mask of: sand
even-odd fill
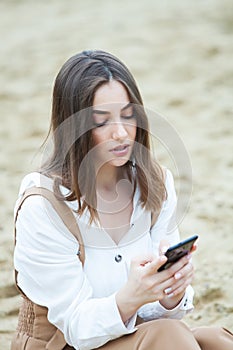
[[[188,1],[178,0],[160,2],[155,0],[135,1],[126,0],[122,1],[91,0],[81,1],[58,1],[2,0],[0,4],[0,31],[1,35],[0,78],[1,91],[0,96],[0,176],[1,190],[0,197],[1,211],[0,234],[0,349],[9,349],[11,336],[16,327],[19,302],[20,298],[15,290],[13,276],[13,208],[21,179],[28,172],[34,169],[40,160],[38,149],[46,135],[49,123],[52,84],[61,64],[73,54],[87,48],[100,48],[111,52],[121,58],[131,69],[139,85],[147,108],[162,113],[184,143],[183,152],[190,158],[192,171],[192,192],[190,196],[190,183],[185,175],[180,189],[189,196],[190,204],[180,224],[182,238],[198,232],[200,236],[198,250],[193,258],[196,270],[194,285],[196,291],[194,312],[186,316],[185,320],[190,326],[207,325],[222,325],[233,330],[233,266],[232,262],[233,246],[233,188],[232,181],[233,159],[232,155],[233,145],[232,95],[233,79],[233,3],[229,0]],[[169,153],[158,145],[157,155],[162,164],[175,169]],[[152,119],[153,132],[156,132],[156,123]],[[181,161],[181,171],[186,170]],[[179,176],[175,173],[175,178],[179,183]]]

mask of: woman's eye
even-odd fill
[[[94,126],[97,128],[101,127],[105,125],[106,125],[107,121],[104,121],[99,123],[95,122],[94,121]]]
[[[135,118],[135,114],[130,114],[132,115],[123,115],[122,118],[125,119],[130,119]]]

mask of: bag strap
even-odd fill
[[[79,249],[78,254],[79,258],[83,266],[85,261],[85,250],[82,236],[79,227],[72,211],[63,201],[57,199],[53,192],[46,188],[33,186],[25,191],[18,205],[15,216],[15,232],[14,234],[16,243],[16,221],[20,210],[25,200],[29,197],[34,195],[38,195],[42,196],[48,200],[52,205],[55,210],[62,220],[65,225],[77,240],[79,244]],[[151,214],[151,224],[150,229],[152,228],[156,221],[159,215],[153,211]]]
[[[23,195],[18,205],[15,216],[15,243],[16,241],[16,222],[18,215],[19,211],[23,204],[26,199],[27,198],[34,195],[38,195],[42,196],[48,200],[52,205],[55,210],[62,220],[65,225],[77,240],[79,244],[79,250],[78,254],[79,258],[83,265],[85,261],[85,252],[83,240],[80,230],[74,215],[72,211],[64,201],[58,200],[53,192],[45,188],[41,187],[35,187],[35,186],[26,190]]]

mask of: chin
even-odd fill
[[[108,163],[111,165],[116,167],[120,167],[123,166],[127,163],[129,159],[115,159],[113,160],[112,160]]]

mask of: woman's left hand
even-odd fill
[[[188,255],[189,259],[185,265],[173,275],[173,277],[171,285],[165,291],[164,290],[165,296],[160,302],[165,308],[170,309],[174,308],[175,306],[179,304],[179,303],[183,297],[187,286],[191,284],[194,276],[194,270],[193,265],[191,259],[192,252],[196,250],[196,246],[194,246],[192,250]],[[167,247],[168,249],[168,243],[164,241],[163,240],[160,244],[160,255],[164,254],[166,250]],[[167,270],[169,271],[171,267]],[[174,265],[177,264],[176,262]]]

